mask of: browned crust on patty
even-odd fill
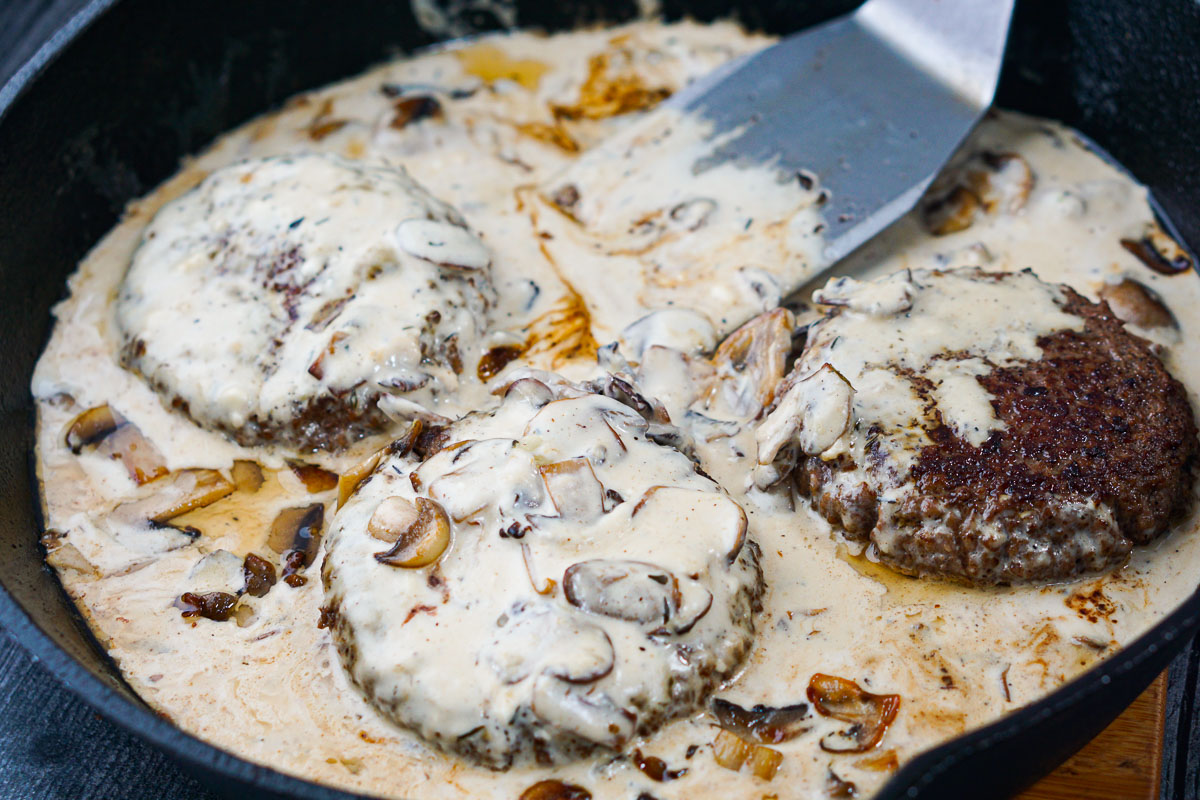
[[[1095,304],[1064,286],[1065,311],[1085,319],[1082,331],[1061,330],[1039,338],[1042,359],[996,370],[976,378],[992,395],[993,412],[1006,426],[975,448],[940,423],[928,431],[932,443],[921,450],[909,477],[916,489],[882,519],[874,490],[864,482],[855,488],[834,486],[834,476],[856,465],[806,458],[797,477],[800,490],[811,496],[816,510],[857,542],[886,536],[890,545],[879,557],[897,570],[914,575],[933,575],[979,584],[1063,579],[1121,564],[1135,544],[1145,544],[1166,531],[1192,507],[1194,474],[1198,455],[1197,426],[1183,386],[1170,375],[1145,341],[1127,332],[1105,303]],[[1089,502],[1110,508],[1116,525],[1085,507]]]

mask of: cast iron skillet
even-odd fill
[[[32,459],[32,411],[28,379],[50,330],[49,306],[63,294],[65,279],[85,252],[115,223],[126,201],[144,194],[175,171],[182,156],[197,151],[218,134],[297,93],[353,74],[392,54],[433,43],[401,0],[208,0],[204,4],[96,0],[68,25],[0,93],[0,373],[0,548],[0,623],[64,683],[111,720],[155,742],[218,789],[261,797],[345,798],[349,795],[292,778],[234,757],[179,731],[136,697],[86,629],[43,559]],[[1200,6],[1193,0],[1167,0],[1149,8],[1139,0],[1028,0],[1019,6],[1000,94],[1000,105],[1064,120],[1082,130],[1144,182],[1194,253],[1200,242],[1200,103]],[[1043,700],[919,757],[895,775],[879,797],[1005,797],[1034,781],[1096,734],[1142,691],[1200,626],[1199,592],[1139,640]],[[628,20],[637,13],[635,0],[492,0],[444,1],[461,31],[498,27],[497,6],[512,11],[517,24],[555,30],[580,24]],[[696,0],[663,0],[665,14],[712,19],[734,15],[751,27],[785,34],[851,9],[855,0]]]

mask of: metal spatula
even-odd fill
[[[594,336],[608,342],[649,312],[670,307],[691,309],[711,321],[718,339],[806,283],[909,210],[992,102],[1014,0],[870,0],[855,13],[802,33],[732,63],[693,84],[608,139],[584,152],[539,191],[551,208],[535,222],[545,251],[562,277],[585,296]]]
[[[832,265],[909,210],[991,103],[999,76],[1014,0],[869,0],[854,13],[792,36],[771,47],[725,66],[671,98],[664,106],[710,118],[715,133],[742,130],[706,157],[707,164],[728,160],[760,163],[776,159],[780,169],[812,172],[832,196],[822,210],[826,222],[824,262]]]

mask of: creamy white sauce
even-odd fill
[[[166,205],[147,227],[124,280],[116,306],[116,319],[132,352],[127,358],[148,380],[161,386],[167,402],[182,397],[191,416],[202,424],[235,431],[251,423],[283,441],[296,441],[285,426],[321,399],[351,406],[348,395],[364,406],[381,393],[398,392],[433,408],[438,397],[459,387],[452,359],[473,371],[488,321],[490,252],[454,210],[433,198],[401,169],[363,166],[334,156],[304,155],[243,162],[217,171],[196,188]]]
[[[495,767],[546,757],[567,763],[592,744],[621,749],[636,733],[652,730],[663,719],[696,713],[713,686],[737,667],[753,640],[752,603],[761,588],[743,511],[684,456],[647,440],[647,421],[616,400],[557,389],[529,377],[517,384],[498,411],[466,417],[450,429],[448,447],[427,460],[394,456],[383,461],[338,514],[326,542],[327,600],[338,615],[336,634],[351,678],[383,713],[446,748]],[[452,542],[433,565],[409,568],[382,563],[374,556],[390,547],[370,533],[384,501],[404,507],[395,500],[438,503],[446,514]]]
[[[811,730],[775,747],[784,759],[771,782],[717,766],[709,746],[715,731],[707,714],[679,719],[632,745],[688,773],[666,783],[654,782],[626,759],[587,758],[551,768],[522,765],[501,774],[442,753],[380,715],[347,681],[328,631],[316,627],[323,598],[315,561],[299,588],[278,584],[261,598],[244,595],[245,623],[182,620],[174,603],[181,593],[236,580],[229,558],[197,566],[214,551],[273,557],[264,540],[277,510],[313,503],[335,504],[332,490],[310,494],[284,465],[285,448],[242,448],[168,410],[144,381],[120,368],[111,301],[149,218],[166,200],[198,184],[207,173],[246,158],[325,151],[371,164],[400,164],[434,196],[457,208],[492,253],[493,331],[485,344],[531,342],[525,360],[581,377],[597,371],[593,349],[657,307],[662,297],[628,293],[636,302],[593,327],[578,312],[580,302],[601,316],[603,275],[581,282],[534,231],[560,217],[539,193],[578,156],[518,128],[521,122],[555,123],[554,104],[576,106],[593,57],[609,53],[606,69],[634,63],[643,85],[676,88],[726,59],[766,44],[729,26],[638,24],[614,31],[589,31],[549,37],[516,34],[396,62],[310,95],[223,138],[156,193],[138,203],[75,273],[32,387],[39,409],[38,452],[48,526],[59,532],[48,558],[134,689],[184,729],[254,761],[335,786],[399,798],[515,797],[536,781],[554,776],[585,787],[596,797],[821,797],[830,768],[868,796],[899,764],[926,748],[1043,696],[1147,629],[1196,588],[1192,566],[1200,555],[1194,515],[1114,574],[1045,588],[967,589],[907,580],[850,555],[804,501],[749,489],[757,448],[753,430],[723,398],[705,404],[712,368],[663,344],[657,333],[626,353],[643,373],[642,389],[660,397],[676,423],[687,426],[704,468],[744,507],[761,550],[767,588],[753,651],[741,670],[718,695],[744,705],[798,703],[814,672],[843,676],[874,692],[900,694],[901,709],[878,750],[864,756],[825,754],[816,743],[844,724],[814,715]],[[1179,323],[1178,339],[1164,331],[1164,361],[1197,402],[1200,364],[1172,342],[1200,337],[1200,286],[1192,273],[1170,277],[1152,273],[1119,245],[1121,236],[1140,237],[1152,219],[1144,189],[1091,154],[1060,126],[1007,113],[986,121],[962,150],[961,163],[980,151],[1021,153],[1037,181],[1001,194],[1025,199],[972,212],[970,225],[936,238],[911,214],[837,267],[836,273],[864,280],[912,268],[972,265],[1013,272],[1031,266],[1044,281],[1068,283],[1092,298],[1103,283],[1130,276],[1159,293]],[[172,521],[202,530],[196,541],[129,559],[87,529],[102,528],[112,508],[136,491],[122,466],[92,449],[75,456],[62,443],[63,430],[79,412],[108,401],[160,451],[167,468],[210,467],[228,471],[235,458],[255,459],[271,469],[258,491],[243,490]],[[385,83],[436,96],[444,114],[395,128],[396,100],[379,90]],[[638,117],[634,114],[564,121],[564,129],[584,152]],[[695,267],[714,290],[743,300],[746,315],[758,308],[715,260]],[[379,443],[320,460],[340,473]],[[955,412],[967,421],[983,419],[979,397]],[[489,401],[481,384],[461,402],[478,407]],[[588,231],[573,230],[563,252],[577,252]],[[637,279],[647,262],[635,257],[622,268]],[[757,198],[722,196],[722,204],[752,206]],[[1025,185],[1014,166],[999,188]],[[720,320],[702,308],[715,331],[741,320]],[[801,272],[779,273],[780,291]],[[688,282],[678,289],[692,301],[697,288]]]
[[[937,422],[930,416],[936,409],[943,423],[976,447],[1002,426],[992,410],[990,395],[975,378],[994,369],[1041,358],[1038,338],[1058,330],[1081,330],[1084,320],[1061,310],[1064,297],[1057,287],[1042,283],[1032,273],[1020,273],[998,281],[980,279],[970,271],[933,274],[926,270],[903,270],[883,280],[882,284],[862,284],[850,278],[835,278],[813,297],[816,302],[842,309],[839,313],[810,327],[801,371],[812,372],[828,362],[855,388],[852,426],[823,455],[827,460],[845,451],[860,464],[866,463],[867,434],[872,425],[879,428],[878,440],[891,474],[883,481],[885,489],[903,482],[915,451],[932,442],[927,433]],[[921,378],[932,383],[937,409],[928,408],[913,380]],[[905,300],[878,297],[889,288]]]

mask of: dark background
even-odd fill
[[[214,796],[152,746],[106,722],[55,680],[0,630],[0,800],[46,798],[129,800],[208,800]],[[1171,666],[1161,798],[1197,798],[1200,767],[1200,708],[1194,691],[1200,670],[1200,649],[1195,642]],[[85,0],[0,0],[0,85],[7,81],[66,20],[85,4]]]

